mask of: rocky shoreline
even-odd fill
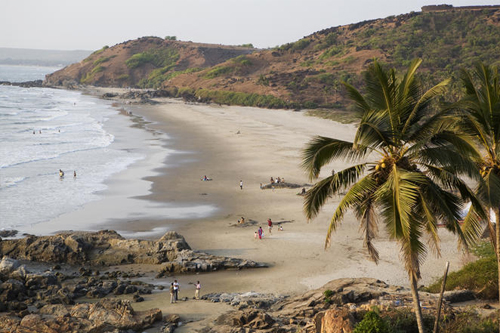
[[[0,240],[0,254],[4,257],[0,263],[0,331],[17,332],[139,332],[154,326],[157,332],[173,332],[182,318],[176,314],[163,314],[161,310],[155,308],[144,311],[135,311],[131,303],[145,300],[142,296],[160,291],[164,287],[135,280],[143,275],[122,270],[112,271],[106,270],[111,265],[134,264],[152,264],[157,266],[157,278],[183,273],[209,272],[214,270],[260,268],[267,265],[247,260],[214,256],[192,250],[182,236],[174,232],[168,232],[156,241],[125,239],[115,232],[106,230],[97,232],[66,232],[44,237],[27,236],[23,239]],[[221,315],[201,332],[208,333],[243,332],[296,332],[299,327],[302,332],[351,332],[354,326],[371,307],[375,306],[385,311],[396,308],[411,308],[412,299],[408,288],[391,286],[379,280],[367,278],[335,280],[318,289],[296,296],[255,293],[214,293],[203,295],[201,300],[229,304],[235,309]],[[448,293],[444,311],[449,316],[455,312],[447,303],[473,298],[472,293]],[[437,295],[422,292],[421,297],[424,312],[435,313]],[[120,299],[121,295],[128,295],[131,299]],[[36,268],[42,262],[44,269]]]

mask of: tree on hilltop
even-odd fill
[[[430,106],[432,101],[443,93],[448,81],[444,81],[424,92],[422,84],[415,74],[422,60],[418,59],[413,61],[402,78],[398,79],[395,69],[385,70],[376,60],[363,75],[367,90],[364,96],[353,86],[343,83],[360,116],[360,122],[353,142],[318,136],[309,142],[303,153],[303,166],[311,179],[317,179],[322,167],[335,159],[345,159],[358,163],[317,182],[307,193],[304,200],[304,210],[308,219],[312,219],[318,215],[320,209],[332,195],[347,190],[331,218],[327,234],[325,248],[330,245],[333,233],[337,228],[347,210],[352,209],[360,223],[360,229],[364,234],[364,245],[373,261],[378,262],[379,255],[372,241],[377,235],[379,221],[383,222],[391,240],[399,242],[401,258],[408,273],[419,332],[424,333],[417,283],[420,278],[420,266],[427,252],[427,246],[421,241],[424,234],[429,235],[429,248],[439,256],[438,223],[443,223],[448,230],[458,235],[460,243],[467,246],[474,241],[480,229],[479,218],[475,213],[468,214],[461,228],[459,221],[463,200],[471,200],[475,206],[479,205],[472,190],[457,176],[462,173],[471,176],[478,175],[474,164],[466,157],[475,151],[466,139],[455,133],[455,122],[444,118],[449,116],[444,110],[433,115]],[[377,160],[365,161],[377,156]]]

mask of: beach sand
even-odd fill
[[[178,204],[191,203],[215,205],[218,209],[207,218],[193,219],[124,219],[106,223],[101,227],[126,232],[128,237],[134,237],[134,233],[152,232],[150,238],[160,237],[162,233],[154,234],[154,230],[174,230],[183,235],[193,249],[217,255],[250,259],[268,264],[269,268],[249,270],[216,272],[191,276],[175,276],[181,282],[181,296],[193,297],[195,288],[190,283],[200,280],[202,284],[202,294],[213,292],[246,292],[250,291],[292,295],[320,287],[330,280],[347,277],[373,277],[395,285],[408,286],[407,275],[400,260],[398,244],[388,239],[381,223],[379,236],[374,242],[382,258],[378,265],[368,260],[359,226],[352,213],[348,213],[338,230],[333,236],[331,248],[324,250],[324,243],[329,221],[341,197],[333,197],[314,221],[307,223],[303,213],[303,197],[296,194],[302,189],[260,189],[260,183],[267,184],[271,177],[282,177],[288,183],[305,184],[309,182],[305,173],[301,168],[301,150],[314,135],[322,135],[352,141],[356,127],[352,124],[343,124],[328,120],[305,116],[305,112],[197,104],[187,104],[179,100],[163,99],[159,105],[122,105],[126,110],[142,116],[151,122],[147,127],[168,133],[169,138],[164,145],[181,151],[166,160],[158,175],[148,179],[152,182],[151,194],[143,198],[150,201]],[[466,259],[457,249],[456,237],[441,229],[441,258],[429,253],[422,268],[422,284],[428,284],[442,274],[447,260],[451,262],[451,270],[458,270]],[[150,295],[142,307],[158,306],[166,313],[180,313],[196,321],[202,312],[210,319],[214,314],[211,303],[206,302],[205,309],[193,310],[191,301],[183,305],[169,305],[167,293]],[[333,170],[341,170],[350,164],[343,161],[335,161],[323,170],[322,178]],[[263,240],[253,238],[259,225],[265,232]],[[255,225],[236,225],[241,216],[247,221],[256,221]],[[275,226],[269,235],[266,221],[270,217]],[[169,284],[174,277],[154,282]],[[200,181],[205,174],[213,181]],[[284,230],[278,231],[277,225],[281,222]],[[238,184],[243,180],[243,190]]]

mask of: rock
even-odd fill
[[[17,235],[18,231],[16,230],[0,230],[0,237],[4,238],[13,237]]]
[[[468,290],[457,290],[453,291],[446,291],[443,296],[445,300],[451,303],[456,303],[468,301],[473,300],[475,300],[475,296],[473,292]]]
[[[29,236],[23,239],[7,240],[0,241],[0,255],[7,253],[13,258],[23,260],[57,263],[65,263],[81,266],[80,271],[81,276],[89,276],[93,275],[91,270],[82,265],[105,266],[136,263],[137,264],[163,264],[158,275],[160,277],[173,273],[182,273],[219,270],[224,269],[236,269],[266,267],[266,265],[247,260],[215,256],[204,253],[193,251],[182,236],[173,231],[168,232],[156,241],[125,239],[114,231],[104,230],[97,232],[65,232],[52,236],[45,236],[41,237]],[[124,278],[126,273],[121,274]]]
[[[176,314],[168,314],[163,317],[163,321],[167,323],[171,323],[177,325],[180,321],[180,316]]]
[[[316,327],[316,332],[323,333],[348,333],[353,331],[355,325],[355,321],[353,316],[345,307],[340,309],[331,309],[321,313],[315,316],[314,320]]]
[[[4,256],[1,261],[0,264],[0,274],[4,274],[7,275],[9,274],[18,268],[20,265],[19,261],[8,257]]]
[[[70,315],[69,311],[68,310],[65,305],[60,304],[57,304],[53,305],[47,305],[43,307],[39,310],[39,313],[43,315],[48,315],[58,317],[65,317]]]

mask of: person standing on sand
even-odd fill
[[[268,222],[268,227],[269,233],[270,235],[273,227],[272,220],[269,218],[267,222]]]
[[[262,227],[259,227],[258,232],[259,239],[262,239],[263,235],[263,232]]]
[[[179,286],[179,282],[178,284],[177,280],[174,280],[173,284],[174,294],[174,300],[175,302],[178,301]]]
[[[175,296],[174,285],[175,284],[171,283],[170,290],[170,304],[175,303]]]
[[[241,191],[243,187],[243,182],[244,181],[240,180],[240,187]]]
[[[195,299],[200,299],[200,294],[201,286],[200,281],[197,281],[196,285],[195,286],[196,290],[195,291]]]

